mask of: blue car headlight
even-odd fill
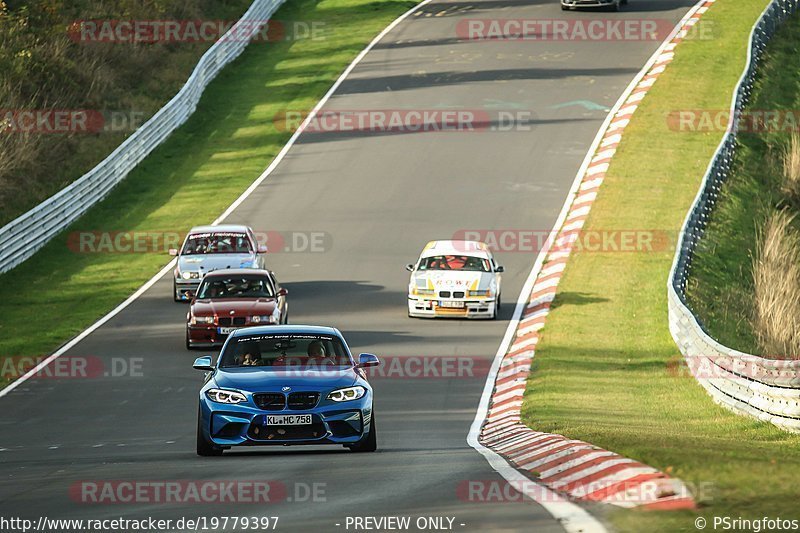
[[[341,402],[355,400],[363,397],[366,392],[365,388],[361,386],[356,386],[334,390],[328,394],[327,399],[336,402]]]
[[[247,399],[245,395],[239,392],[230,390],[217,389],[209,389],[206,393],[207,397],[213,401],[218,403],[229,404],[238,404],[247,401]]]

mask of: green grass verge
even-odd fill
[[[405,0],[293,0],[273,17],[280,20],[317,21],[320,32],[315,39],[253,44],[207,88],[196,113],[103,201],[19,268],[0,276],[0,357],[46,355],[120,303],[170,259],[164,253],[100,254],[73,253],[68,247],[68,234],[79,231],[185,231],[194,225],[212,222],[267,166],[292,134],[275,126],[272,118],[282,111],[311,109],[360,50],[385,26],[417,2]]]
[[[687,292],[691,305],[711,335],[725,345],[750,353],[760,353],[753,329],[754,292],[752,263],[756,247],[757,228],[764,224],[770,213],[787,202],[781,191],[780,151],[788,142],[789,132],[773,132],[762,133],[744,133],[739,136],[739,147],[734,171],[724,185],[707,230],[696,251]],[[795,16],[785,23],[771,42],[759,68],[759,77],[748,109],[756,111],[783,109],[794,110],[800,108],[800,88],[796,74],[800,68],[800,55],[796,44],[800,41],[800,17]]]
[[[669,247],[648,253],[578,253],[571,258],[537,351],[535,369],[528,382],[522,414],[529,427],[582,439],[666,471],[701,489],[700,516],[786,517],[796,497],[796,473],[800,467],[800,436],[787,434],[770,425],[732,414],[715,404],[688,372],[674,370],[682,359],[668,331],[666,284],[675,249]],[[671,111],[686,109],[727,110],[732,92],[744,66],[747,38],[752,25],[769,1],[765,0],[718,0],[699,23],[708,26],[715,39],[686,41],[677,48],[676,58],[643,101],[628,127],[585,228],[599,231],[615,229],[660,230],[677,233],[699,187],[702,176],[722,134],[672,131],[666,120]],[[695,511],[665,512],[619,511],[610,516],[620,531],[694,531]]]

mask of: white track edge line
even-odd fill
[[[557,519],[568,533],[579,533],[606,532],[606,527],[584,509],[541,485],[538,491],[530,491],[532,481],[507,462],[503,457],[479,442],[480,430],[488,414],[488,408],[494,387],[494,383],[501,363],[510,346],[524,308],[531,294],[533,286],[551,246],[549,239],[537,256],[533,267],[518,297],[514,313],[492,363],[476,413],[467,438],[467,443],[486,458],[490,465],[515,488],[542,506]],[[632,80],[605,118],[592,143],[576,176],[551,233],[556,234],[563,225],[587,169],[591,161],[616,114],[664,50],[691,17],[705,4],[707,0],[699,0],[681,19],[662,43]]]
[[[177,259],[173,259],[166,265],[155,275],[124,301],[93,324],[73,338],[41,362],[11,383],[0,391],[0,398],[6,395],[46,367],[53,361],[62,355],[118,314],[136,300],[150,288],[162,277],[174,267]]]

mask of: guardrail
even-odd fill
[[[74,182],[26,213],[0,228],[0,273],[8,271],[26,260],[108,194],[111,189],[126,177],[128,173],[192,115],[206,86],[215,78],[222,68],[240,55],[249,42],[240,36],[256,33],[252,25],[265,23],[285,0],[254,0],[244,15],[204,53],[187,81],[177,94],[99,164]]]
[[[722,345],[708,335],[690,308],[685,293],[687,278],[694,250],[703,233],[723,182],[729,173],[736,148],[738,120],[751,95],[758,63],[768,42],[782,22],[797,10],[800,0],[772,0],[751,31],[748,52],[748,60],[733,97],[730,112],[731,122],[706,172],[700,189],[682,227],[668,284],[669,325],[672,336],[688,363],[692,373],[718,403],[738,413],[752,416],[791,431],[800,432],[800,360],[785,361],[771,360],[737,351]]]

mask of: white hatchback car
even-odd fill
[[[417,262],[406,266],[411,273],[408,290],[408,316],[413,317],[454,317],[495,319],[501,304],[501,274],[505,269],[497,264],[485,243],[474,241],[443,241],[430,241],[423,250]]]

